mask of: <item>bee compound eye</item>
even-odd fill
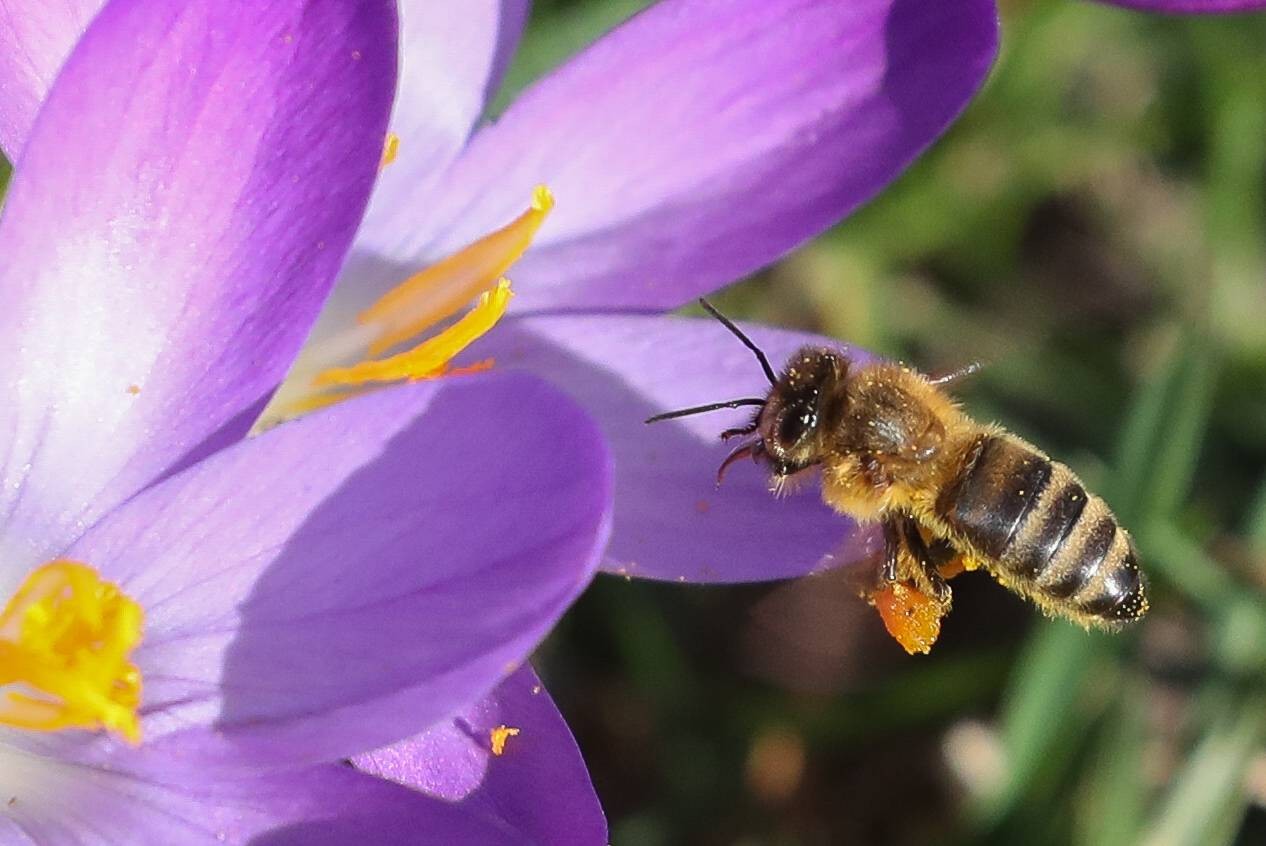
[[[796,445],[813,426],[816,420],[816,415],[808,411],[799,411],[792,409],[788,409],[781,418],[777,430],[777,434],[780,445],[786,447]]]

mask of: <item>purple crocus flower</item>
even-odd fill
[[[979,85],[996,51],[996,11],[987,0],[943,4],[898,0],[668,0],[624,26],[527,92],[495,126],[472,133],[517,41],[527,10],[526,0],[483,0],[460,4],[405,3],[402,78],[391,126],[399,141],[310,353],[341,334],[351,315],[421,268],[441,268],[427,280],[434,299],[470,298],[532,244],[512,270],[518,294],[506,319],[458,362],[495,358],[498,369],[532,369],[564,387],[597,417],[618,458],[616,527],[602,565],[615,573],[683,581],[744,581],[798,575],[822,566],[844,535],[844,524],[811,496],[772,504],[758,475],[734,476],[719,494],[705,484],[721,455],[714,434],[732,419],[682,421],[658,430],[644,428],[640,419],[662,409],[761,390],[761,376],[746,352],[714,324],[657,316],[768,262],[837,220],[886,184],[953,119]],[[450,710],[450,721],[401,745],[357,757],[358,765],[482,812],[489,809],[518,831],[539,840],[602,842],[587,782],[542,801],[532,786],[576,773],[570,736],[527,670],[519,670],[486,701]],[[100,0],[9,8],[0,35],[11,44],[0,65],[0,145],[21,151],[53,73]],[[813,338],[758,328],[752,333],[776,360]],[[538,183],[550,187],[560,204],[549,217],[528,206]],[[409,304],[407,326],[444,311],[425,296]],[[520,755],[495,756],[483,736],[498,731]],[[499,230],[523,237],[510,246],[481,239]],[[328,123],[345,131],[354,115]]]
[[[0,425],[5,444],[0,474],[0,666],[4,687],[0,707],[0,841],[18,843],[356,842],[522,843],[533,838],[493,805],[439,800],[339,763],[463,713],[468,731],[498,737],[475,703],[520,663],[590,578],[609,525],[610,462],[598,428],[561,392],[528,375],[506,372],[384,390],[243,440],[259,408],[293,359],[351,243],[379,163],[396,73],[396,18],[391,2],[190,0],[180,3],[113,0],[98,14],[28,118],[5,110],[8,150],[21,150],[0,225]],[[523,747],[560,729],[545,716],[522,715]],[[575,756],[552,759],[565,796],[579,767]],[[507,681],[539,697],[529,672],[520,670]]]

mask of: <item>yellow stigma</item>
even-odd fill
[[[367,383],[434,378],[445,373],[451,359],[493,327],[503,315],[512,295],[509,280],[501,279],[494,288],[481,294],[477,305],[460,319],[440,333],[405,352],[384,359],[367,361],[348,367],[327,370],[317,376],[315,383],[318,387],[363,385]]]
[[[378,328],[378,337],[370,344],[369,355],[376,356],[456,313],[481,292],[487,290],[523,255],[554,204],[553,196],[545,186],[536,186],[530,206],[512,222],[407,279],[359,315],[359,322]]]
[[[519,735],[520,729],[501,724],[490,730],[490,750],[494,756],[501,756],[504,752],[508,738]]]
[[[400,143],[400,138],[395,132],[388,132],[385,139],[383,152],[380,164],[380,170],[384,169],[395,161],[398,155]]]
[[[42,566],[30,574],[0,614],[0,686],[5,694],[0,703],[0,724],[36,731],[53,731],[72,728],[113,731],[135,745],[141,740],[137,711],[141,696],[141,672],[128,658],[141,639],[143,612],[139,605],[113,584],[102,580],[91,566],[59,559]]]

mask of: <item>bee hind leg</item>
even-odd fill
[[[900,530],[895,519],[885,519],[882,524],[884,539],[884,557],[879,574],[881,583],[888,584],[898,581],[899,560],[903,549],[903,541]]]
[[[936,598],[939,603],[948,608],[952,598],[952,592],[945,578],[941,575],[936,555],[928,547],[914,520],[905,515],[893,521],[901,542],[918,565],[915,575],[916,581],[920,582],[920,586]]]

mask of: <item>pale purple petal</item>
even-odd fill
[[[12,162],[21,152],[37,113],[59,69],[83,31],[103,4],[103,0],[5,0],[0,6],[0,149]]]
[[[400,139],[397,160],[383,169],[356,246],[373,250],[383,228],[391,219],[413,216],[404,205],[414,194],[425,191],[462,149],[496,89],[523,30],[529,9],[529,0],[464,0],[460,3],[439,3],[416,0],[402,4],[400,23],[401,65],[399,87],[389,127]]]
[[[1266,6],[1266,0],[1100,0],[1109,4],[1164,14],[1226,14],[1259,10]]]
[[[372,843],[525,845],[530,843],[496,820],[337,764],[232,780],[220,780],[204,775],[171,782],[91,769],[56,760],[32,760],[10,750],[0,750],[0,762],[15,782],[6,788],[6,827],[0,827],[0,842],[95,846],[103,844],[251,844],[255,846]]]
[[[592,576],[609,531],[610,460],[597,426],[559,390],[523,373],[501,373],[413,385],[356,399],[237,444],[138,495],[92,529],[67,555],[91,564],[135,598],[146,612],[144,640],[135,655],[144,677],[144,747],[135,755],[109,742],[74,755],[110,754],[112,768],[314,763],[364,752],[416,734],[484,695],[525,658]]]
[[[399,226],[425,227],[432,212],[420,208],[416,198],[427,196],[456,155],[461,151],[496,90],[520,37],[530,9],[530,0],[463,0],[459,2],[413,1],[401,5],[401,75],[390,127],[400,140],[397,160],[383,169],[348,261],[315,333],[318,337],[336,331],[367,303],[357,280],[378,266],[377,257],[390,249]],[[400,282],[421,267],[402,268],[392,282]]]
[[[558,202],[527,255],[510,272],[520,294],[513,307],[521,312],[553,307],[672,308],[759,268],[837,221],[888,183],[954,119],[980,85],[996,53],[997,12],[992,0],[665,0],[617,30],[526,92],[496,124],[478,133],[435,191],[417,192],[375,235],[381,262],[350,280],[368,298],[401,279],[404,273],[470,243],[527,208],[534,184],[546,183]]]
[[[474,358],[494,356],[500,368],[528,368],[562,387],[599,420],[616,457],[616,522],[603,569],[630,576],[690,582],[735,582],[767,580],[802,575],[817,569],[855,526],[822,505],[815,483],[789,497],[775,498],[768,489],[768,473],[746,462],[732,467],[720,489],[715,488],[716,469],[732,447],[719,441],[720,431],[750,420],[752,409],[728,410],[650,425],[642,422],[650,416],[668,410],[739,397],[763,396],[770,388],[752,354],[714,320],[653,316],[573,315],[506,319],[476,347]],[[748,325],[754,341],[763,346],[776,368],[803,344],[843,345],[812,335]],[[848,350],[856,359],[870,358],[864,352]]]
[[[393,3],[304,0],[155,3],[115,0],[97,17],[59,75],[20,160],[0,225],[0,452],[3,461],[0,498],[6,568],[40,560],[110,508],[173,467],[245,432],[254,409],[282,376],[311,324],[355,230],[379,160],[396,65]]]
[[[608,842],[606,822],[583,761],[567,725],[534,672],[526,664],[500,684],[488,697],[421,735],[353,759],[357,768],[415,788],[478,814],[498,819],[531,842],[561,846],[602,846]],[[490,734],[495,728],[517,728],[518,733],[507,738],[501,756],[491,753]]]

